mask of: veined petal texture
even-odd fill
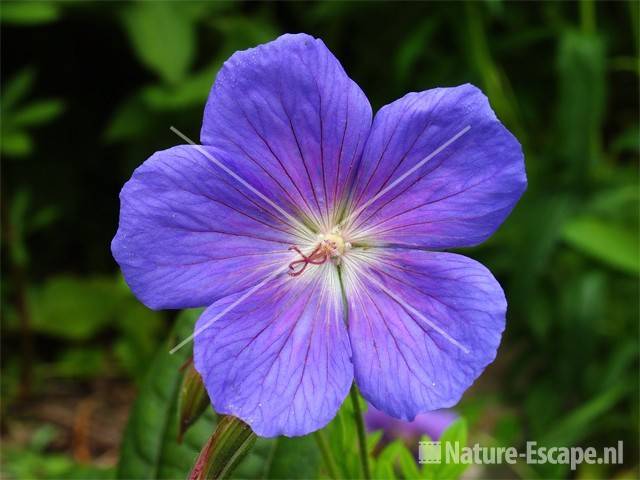
[[[285,35],[270,43],[236,53],[227,61],[219,72],[205,108],[201,137],[202,144],[214,146],[227,153],[228,166],[235,171],[243,171],[247,180],[292,214],[301,215],[319,227],[327,228],[336,214],[341,200],[357,169],[357,164],[371,124],[371,107],[364,93],[346,74],[339,62],[320,40],[303,34]]]

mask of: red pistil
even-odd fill
[[[289,267],[290,271],[288,272],[290,276],[298,276],[303,273],[309,264],[318,265],[325,263],[330,256],[323,244],[319,244],[307,257],[296,245],[289,247],[289,250],[295,251],[303,258],[290,262]],[[302,264],[301,268],[297,269],[300,264]]]

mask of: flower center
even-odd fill
[[[302,274],[308,265],[319,265],[332,260],[336,265],[340,264],[341,258],[351,247],[350,242],[345,242],[342,236],[336,230],[331,233],[318,235],[318,242],[313,250],[306,256],[297,246],[293,245],[288,249],[298,253],[301,258],[293,261],[289,264],[289,276],[297,276]]]

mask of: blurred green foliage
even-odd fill
[[[188,346],[171,355],[169,349],[191,334],[200,311],[184,311],[179,317],[174,328],[166,342],[156,355],[144,381],[142,391],[134,405],[128,427],[123,439],[122,450],[117,473],[117,478],[186,478],[190,471],[199,452],[214,431],[217,420],[211,408],[187,431],[182,442],[178,442],[178,420],[177,416],[178,392],[182,378],[181,367],[191,354]],[[274,439],[261,438],[235,471],[236,477],[248,479],[273,478],[312,478],[319,469],[319,454],[311,437],[292,439],[283,437]]]
[[[469,440],[489,445],[520,445],[528,439],[547,444],[608,446],[625,440],[625,466],[580,466],[577,477],[638,477],[638,319],[639,229],[638,2],[557,2],[517,3],[490,0],[465,3],[314,2],[310,3],[176,2],[3,2],[0,11],[3,38],[0,149],[2,156],[2,360],[3,422],[20,409],[25,382],[32,397],[46,391],[47,384],[113,376],[148,383],[154,369],[169,368],[160,385],[167,388],[176,372],[152,355],[171,322],[172,314],[151,312],[137,302],[119,277],[108,246],[117,226],[118,190],[137,166],[155,151],[180,142],[168,129],[173,124],[195,139],[200,128],[203,106],[218,68],[234,52],[272,39],[280,33],[304,31],[322,38],[368,95],[376,109],[407,92],[471,82],[485,90],[498,115],[523,143],[530,187],[515,211],[495,236],[483,246],[463,252],[487,264],[503,285],[509,302],[508,325],[498,359],[458,407],[469,425]],[[75,473],[76,462],[37,443],[3,452],[3,469],[12,478],[95,477],[103,473]],[[287,461],[287,439],[276,447],[260,439],[253,455],[245,459],[246,475],[310,476],[309,465]],[[376,448],[379,435],[370,436],[373,468],[378,477],[436,475],[419,471],[398,443]],[[348,403],[324,434],[344,475],[355,475],[360,465],[347,463],[355,443]],[[532,478],[566,478],[572,474],[564,466],[519,466],[506,474]],[[206,439],[215,419],[210,414],[193,427]],[[261,455],[281,459],[283,471],[268,470]],[[198,442],[173,448],[196,455]]]
[[[48,123],[60,114],[63,108],[63,104],[60,100],[48,99],[31,102],[26,105],[20,105],[21,101],[28,95],[34,84],[35,78],[34,70],[28,67],[14,76],[3,89],[0,101],[0,113],[2,117],[2,126],[0,138],[0,152],[4,155],[19,157],[27,155],[32,152],[33,147],[31,138],[25,129]]]

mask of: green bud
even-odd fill
[[[184,374],[179,396],[178,410],[179,414],[178,443],[181,443],[183,436],[190,426],[197,420],[210,404],[210,401],[205,388],[201,377],[194,367],[192,358],[183,367]]]
[[[189,476],[189,480],[197,480],[222,479],[227,478],[238,464],[250,450],[255,442],[256,436],[249,426],[238,418],[231,416],[222,416],[215,431],[201,451]]]

